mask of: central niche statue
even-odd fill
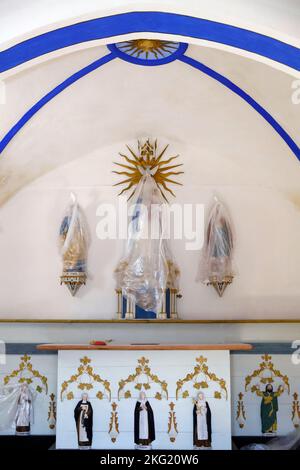
[[[74,415],[76,426],[77,431],[78,445],[79,449],[90,449],[92,444],[93,432],[93,409],[91,404],[88,400],[88,393],[83,393],[82,398],[77,404],[74,410]]]
[[[146,396],[145,392],[141,392],[139,398],[140,399],[136,403],[134,414],[134,441],[137,449],[142,450],[149,450],[152,448],[151,444],[155,439],[155,429],[154,416],[152,408]]]
[[[148,139],[142,146],[139,142],[138,156],[128,147],[133,159],[121,154],[126,160],[126,165],[120,163],[116,164],[131,171],[114,172],[120,174],[124,174],[129,178],[116,184],[129,183],[121,193],[134,187],[129,199],[134,195],[133,203],[130,209],[131,221],[129,225],[127,249],[125,255],[120,261],[115,269],[116,289],[118,296],[118,318],[132,319],[137,318],[160,319],[177,318],[177,306],[179,269],[173,258],[170,248],[167,243],[166,222],[166,216],[168,212],[167,200],[164,191],[174,194],[167,186],[168,182],[179,184],[168,178],[183,172],[169,171],[182,164],[164,166],[177,157],[172,157],[167,160],[161,160],[167,146],[159,154],[156,141],[153,146]]]

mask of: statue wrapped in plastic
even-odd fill
[[[232,224],[225,208],[219,200],[215,197],[215,201],[209,216],[206,231],[200,270],[201,281],[208,285],[212,285],[220,296],[222,296],[227,286],[232,283],[234,276],[232,265],[234,244]]]
[[[60,227],[59,237],[60,245],[60,251],[63,263],[63,271],[61,277],[61,284],[66,284],[73,297],[80,287],[86,283],[88,240],[88,235],[82,213],[75,196],[72,193],[71,198],[71,202],[67,210]]]
[[[16,435],[29,435],[31,431],[31,426],[33,423],[33,402],[35,398],[35,394],[27,383],[24,383],[13,386],[5,386],[0,389],[0,430],[7,430],[14,427]]]
[[[142,315],[138,318],[151,318],[168,319],[167,304],[169,311],[169,317],[177,318],[176,301],[178,290],[179,269],[173,258],[164,233],[164,213],[161,209],[165,204],[157,184],[150,174],[146,172],[139,181],[135,193],[135,199],[130,209],[131,221],[129,226],[127,247],[125,256],[119,263],[115,271],[115,276],[117,284],[116,289],[118,296],[118,316],[122,318],[123,301],[125,305],[125,319],[131,319],[136,318],[139,312]]]

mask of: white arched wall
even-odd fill
[[[1,318],[108,319],[114,316],[116,306],[112,273],[122,250],[122,241],[98,241],[95,232],[97,207],[102,202],[116,202],[117,189],[111,186],[116,180],[111,171],[118,152],[123,150],[126,143],[134,145],[137,138],[157,137],[161,143],[169,142],[171,153],[180,153],[184,167],[183,188],[176,191],[178,202],[204,203],[207,211],[213,192],[219,193],[230,208],[235,225],[237,238],[236,261],[237,275],[234,283],[220,300],[212,290],[194,282],[200,253],[186,252],[182,242],[174,242],[174,250],[182,271],[181,287],[184,296],[180,304],[180,317],[192,319],[221,319],[298,318],[299,291],[297,279],[300,254],[298,248],[300,194],[298,190],[299,163],[286,144],[267,122],[242,100],[217,82],[182,63],[176,62],[160,67],[139,67],[117,59],[88,75],[60,94],[31,119],[7,147],[1,161],[2,193],[1,226],[2,267],[0,281],[3,290],[0,307]],[[260,102],[295,139],[299,133],[299,108],[291,102],[291,76],[260,63],[221,51],[190,46],[187,53],[227,76]],[[69,75],[106,53],[106,47],[96,47],[43,63],[7,79],[7,103],[3,106],[2,135],[40,97]],[[86,211],[92,238],[89,261],[90,278],[87,287],[80,290],[78,297],[72,298],[66,288],[59,286],[60,262],[57,247],[57,231],[70,190],[76,191],[81,204]]]
[[[139,67],[116,59],[91,73],[62,92],[37,113],[19,132],[1,155],[1,173],[3,177],[0,199],[2,203],[24,184],[61,164],[90,152],[99,145],[105,145],[118,139],[122,142],[121,134],[128,140],[132,138],[132,128],[127,133],[124,124],[124,113],[130,112],[132,127],[142,113],[142,122],[146,121],[143,129],[134,132],[147,134],[147,130],[157,119],[155,113],[163,113],[161,128],[166,127],[170,136],[184,135],[188,141],[203,145],[202,134],[211,138],[214,134],[213,126],[232,116],[230,121],[235,133],[245,132],[245,139],[253,132],[248,126],[248,115],[257,121],[262,141],[270,134],[276,143],[270,156],[262,160],[255,147],[257,139],[250,139],[247,145],[255,145],[247,162],[247,150],[244,145],[239,148],[239,160],[252,168],[252,160],[258,158],[260,167],[257,177],[265,171],[265,180],[269,178],[270,167],[272,171],[272,184],[284,185],[284,177],[291,191],[298,191],[298,174],[293,170],[287,173],[276,169],[277,154],[296,161],[286,164],[297,166],[296,158],[281,138],[263,118],[246,103],[221,84],[185,64],[177,62],[160,67]],[[295,142],[299,142],[299,107],[292,102],[293,80],[289,75],[253,61],[227,53],[201,47],[189,46],[187,54],[227,77],[258,101],[284,128]],[[107,53],[107,47],[96,48],[74,53],[33,67],[6,80],[6,102],[0,108],[1,117],[0,138],[4,136],[20,117],[44,95],[69,76]],[[86,140],[74,131],[74,120],[81,126],[85,126],[88,134],[93,133],[93,138]],[[246,120],[235,114],[234,105],[248,112]],[[199,133],[198,121],[192,119],[192,113],[200,115],[201,128]],[[142,110],[136,96],[136,87],[144,103]],[[232,137],[225,147],[234,152]],[[175,86],[169,82],[174,73],[178,79]],[[211,106],[210,99],[215,105],[215,114],[206,108]],[[71,152],[67,146],[67,142],[74,146]],[[38,140],[42,141],[43,149],[39,149]],[[64,146],[59,144],[63,133]],[[51,158],[44,157],[51,152]],[[185,119],[180,118],[185,112]],[[224,145],[219,151],[223,153]],[[227,100],[224,107],[223,99]],[[269,155],[269,149],[264,153]]]
[[[68,0],[47,0],[47,5],[36,0],[28,0],[25,7],[21,0],[3,1],[0,7],[0,17],[2,21],[0,32],[0,52],[10,48],[34,37],[76,24],[126,13],[145,13],[160,12],[193,18],[243,30],[254,34],[246,40],[254,45],[259,35],[298,48],[300,47],[299,20],[299,9],[294,0],[287,0],[283,8],[280,0],[267,1],[255,0],[250,4],[245,0],[230,0],[225,3],[221,0],[206,1],[190,0],[182,4],[181,0],[143,0],[138,2],[129,0],[125,3],[118,0],[110,1],[104,0],[100,6],[98,0],[74,1],[71,9]],[[296,77],[300,76],[299,70],[270,59],[266,56],[253,52],[248,52],[246,43],[245,49],[232,46],[221,41],[198,39],[192,35],[166,34],[162,25],[162,31],[158,33],[152,32],[130,33],[130,29],[125,35],[113,36],[107,30],[107,36],[103,39],[92,40],[57,49],[49,53],[43,54],[1,74],[3,78],[13,75],[19,71],[56,57],[92,47],[121,41],[125,38],[132,39],[147,37],[186,42],[197,45],[223,50],[267,64],[273,67],[287,72]],[[266,47],[276,49],[279,44],[273,44]]]
[[[299,162],[284,141],[257,112],[226,88],[196,70],[178,62],[155,68],[138,67],[116,60],[81,80],[59,95],[24,126],[0,156],[0,340],[9,343],[37,343],[46,342],[87,343],[92,339],[111,338],[118,343],[143,342],[186,343],[261,342],[265,352],[273,353],[267,342],[291,342],[299,337],[300,329],[298,308],[299,224],[300,195],[299,186]],[[160,143],[170,143],[170,154],[179,152],[184,165],[183,188],[176,188],[177,202],[203,202],[207,214],[212,195],[217,192],[228,205],[235,225],[237,245],[235,257],[236,279],[220,300],[213,290],[194,281],[201,252],[185,252],[184,241],[173,242],[173,249],[182,271],[181,285],[183,296],[179,308],[181,318],[204,321],[200,324],[178,323],[130,323],[72,324],[74,320],[90,321],[113,318],[116,306],[112,271],[122,252],[123,242],[114,240],[99,241],[96,236],[97,208],[101,202],[117,203],[117,190],[111,185],[117,180],[112,174],[113,162],[128,143],[135,146],[137,137],[158,137]],[[282,1],[193,1],[135,2],[103,1],[100,8],[97,0],[73,1],[57,0],[28,0],[24,9],[21,0],[8,0],[0,4],[0,50],[32,36],[68,24],[122,11],[160,9],[219,21],[270,36],[299,47],[299,10],[294,0]],[[300,107],[292,101],[294,77],[300,73],[254,54],[214,43],[191,39],[187,54],[233,81],[268,111],[299,146]],[[107,53],[104,40],[82,44],[45,55],[2,74],[6,93],[4,102],[0,104],[0,140],[22,115],[44,95],[72,74]],[[88,283],[73,299],[66,288],[59,285],[61,266],[57,245],[57,232],[70,190],[76,191],[87,218],[91,233]],[[231,357],[232,385],[233,434],[259,435],[259,404],[246,412],[257,425],[239,429],[235,420],[238,394],[243,388],[243,376],[262,359],[259,355]],[[291,396],[280,401],[279,434],[292,430],[290,418]],[[285,364],[284,369],[292,381],[291,395],[298,385],[297,372],[287,356],[274,355],[275,363]],[[49,433],[45,419],[48,406],[46,398],[33,432]],[[54,377],[55,360],[33,356],[48,377]],[[263,326],[255,321],[282,320],[295,319],[297,324],[271,322]],[[18,355],[10,356],[0,375],[11,367],[11,358],[19,363]],[[160,35],[139,33],[125,36],[131,38]]]
[[[107,16],[130,11],[159,11],[175,13],[196,17],[231,25],[246,29],[270,36],[299,47],[300,43],[299,22],[299,11],[297,3],[293,0],[285,0],[284,6],[280,0],[253,0],[250,5],[247,0],[229,0],[225,3],[221,0],[188,0],[183,3],[179,0],[129,0],[125,2],[121,0],[102,0],[100,5],[99,0],[73,0],[70,8],[69,0],[48,0],[42,3],[37,0],[27,0],[26,5],[20,0],[2,0],[0,10],[3,23],[0,34],[0,42],[7,47],[17,42],[52,29],[98,17]]]
[[[252,342],[291,342],[299,337],[300,325],[284,323],[225,323],[231,320],[299,320],[299,239],[300,219],[299,162],[286,144],[267,122],[238,97],[218,83],[181,63],[152,68],[138,67],[116,60],[86,77],[62,93],[44,108],[19,132],[0,157],[0,320],[19,318],[22,322],[0,323],[0,341],[32,343],[50,342],[86,343],[93,339],[111,338],[119,343],[146,342],[208,343],[241,341]],[[118,152],[124,150],[126,142],[134,146],[137,137],[158,137],[160,143],[170,143],[170,153],[180,153],[184,165],[183,188],[176,189],[177,202],[202,202],[207,213],[213,192],[218,193],[228,205],[234,220],[237,244],[235,257],[236,279],[220,300],[213,290],[194,282],[200,253],[185,251],[183,242],[173,242],[173,248],[182,271],[181,285],[183,294],[179,309],[181,318],[220,322],[211,324],[142,324],[54,324],[49,322],[65,319],[70,321],[112,319],[116,306],[112,271],[122,252],[123,243],[115,240],[98,241],[95,231],[97,222],[96,210],[101,202],[117,203],[115,181],[111,171]],[[79,21],[127,11],[160,10],[195,16],[244,28],[300,47],[299,8],[295,1],[242,0],[178,1],[121,1],[76,0],[56,0],[37,1],[3,0],[0,6],[0,50],[38,34]],[[260,56],[219,44],[191,39],[188,54],[231,80],[260,103],[300,146],[300,108],[292,100],[294,77],[300,73]],[[107,53],[105,40],[77,45],[45,55],[2,74],[6,90],[5,102],[0,104],[0,140],[22,115],[44,95],[73,73]],[[61,266],[57,245],[57,232],[70,190],[76,191],[87,218],[91,233],[88,283],[73,299],[66,288],[59,285]],[[259,355],[232,357],[233,384],[232,395],[234,412],[243,374],[261,358]],[[291,430],[289,398],[280,404],[279,433]],[[128,34],[126,38],[157,37],[161,34]],[[298,375],[285,356],[288,375]],[[234,426],[233,434],[249,434],[249,426],[242,430]],[[258,419],[258,405],[250,416]],[[39,432],[48,433],[49,429],[45,423]],[[250,433],[259,434],[259,422]],[[54,374],[54,365],[45,374]],[[187,39],[168,36],[169,40]]]

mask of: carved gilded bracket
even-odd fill
[[[56,423],[56,405],[55,394],[53,393],[51,393],[49,399],[50,397],[48,413],[48,418],[49,428],[51,429],[55,429]]]
[[[299,428],[300,422],[300,414],[299,397],[298,393],[295,392],[293,395],[292,411],[292,415],[291,417],[293,424],[295,428]]]
[[[117,403],[113,402],[111,405],[112,409],[110,418],[109,429],[108,434],[109,432],[110,437],[112,442],[115,443],[119,434],[119,425],[117,408]]]
[[[28,385],[34,384],[35,380],[41,382],[41,385],[36,385],[36,391],[41,394],[44,389],[46,395],[48,392],[48,382],[47,377],[41,374],[38,370],[34,369],[31,361],[31,357],[26,354],[20,357],[21,361],[17,369],[13,370],[10,374],[4,377],[4,384],[7,385],[12,381],[16,380],[20,384],[25,383]]]
[[[290,393],[290,387],[289,380],[288,376],[284,374],[279,370],[274,367],[272,360],[272,356],[265,354],[262,357],[263,362],[260,363],[258,368],[254,370],[251,374],[245,377],[245,391],[248,391],[252,381],[256,378],[259,382],[251,387],[251,392],[257,394],[261,393],[261,385],[265,386],[268,384],[273,384],[275,381],[275,379],[278,379],[284,384],[279,386],[284,388],[282,391],[278,390],[278,393],[281,394],[286,387],[289,395]]]
[[[237,410],[236,419],[241,429],[244,428],[246,420],[246,416],[244,404],[243,399],[244,396],[243,393],[239,393],[238,396]]]
[[[210,371],[207,364],[207,358],[201,356],[195,359],[197,364],[193,371],[187,374],[184,378],[177,381],[176,396],[176,401],[180,398],[185,398],[189,397],[189,393],[187,389],[183,390],[184,385],[190,382],[194,383],[193,384],[193,388],[199,391],[201,389],[209,389],[209,382],[214,382],[218,384],[219,390],[214,392],[214,398],[220,399],[224,396],[227,401],[228,397],[228,393],[226,383],[226,381],[222,378],[217,377],[215,373]]]
[[[149,359],[142,357],[138,361],[138,365],[135,369],[134,373],[129,375],[126,379],[122,379],[119,381],[118,396],[119,401],[122,397],[127,398],[131,398],[132,394],[128,387],[128,390],[124,390],[127,385],[133,385],[134,389],[138,391],[146,391],[151,389],[153,385],[157,385],[160,387],[160,391],[156,393],[155,398],[160,400],[164,397],[168,400],[168,384],[164,380],[160,380],[158,376],[152,372],[149,363]]]
[[[61,387],[61,391],[60,396],[62,402],[65,395],[68,400],[74,399],[74,395],[72,391],[67,393],[70,384],[77,384],[77,388],[83,392],[85,391],[87,392],[95,387],[93,385],[98,383],[102,385],[103,391],[99,390],[96,394],[96,397],[101,400],[106,396],[111,402],[111,395],[110,382],[104,379],[102,379],[100,375],[95,373],[93,368],[91,365],[91,359],[86,356],[80,359],[80,365],[77,369],[77,373],[73,374],[70,378],[62,383]]]
[[[172,403],[169,403],[170,412],[169,410],[168,430],[169,437],[171,442],[174,443],[176,440],[178,433],[178,427],[175,409],[175,404],[174,402],[170,402]]]

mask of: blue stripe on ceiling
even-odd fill
[[[33,37],[0,52],[0,72],[5,71],[45,54],[67,47],[89,41],[140,32],[145,33],[149,32],[167,34],[180,35],[185,37],[206,40],[230,46],[260,55],[300,71],[300,49],[268,36],[230,25],[179,14],[160,12],[131,12],[85,21],[67,26]]]
[[[188,56],[182,55],[177,59],[218,81],[220,83],[232,91],[246,102],[267,121],[278,134],[286,143],[299,161],[300,159],[300,149],[293,139],[271,115],[267,110],[266,110],[248,94],[224,76],[194,59]],[[0,155],[6,147],[14,137],[35,114],[44,106],[61,92],[78,80],[103,65],[115,58],[115,55],[113,52],[99,59],[75,73],[53,89],[43,97],[20,118],[17,122],[7,133],[0,142]]]
[[[0,155],[9,143],[20,130],[39,110],[60,93],[74,83],[91,72],[115,58],[114,53],[110,53],[105,56],[95,61],[72,75],[65,80],[45,95],[21,117],[11,129],[7,133],[0,142]]]
[[[295,155],[299,161],[300,159],[300,149],[296,143],[277,121],[273,118],[269,112],[265,109],[256,101],[248,94],[230,80],[225,77],[219,73],[208,67],[202,63],[190,57],[183,55],[177,59],[193,67],[209,76],[217,81],[232,91],[246,102],[267,121],[286,143]]]

